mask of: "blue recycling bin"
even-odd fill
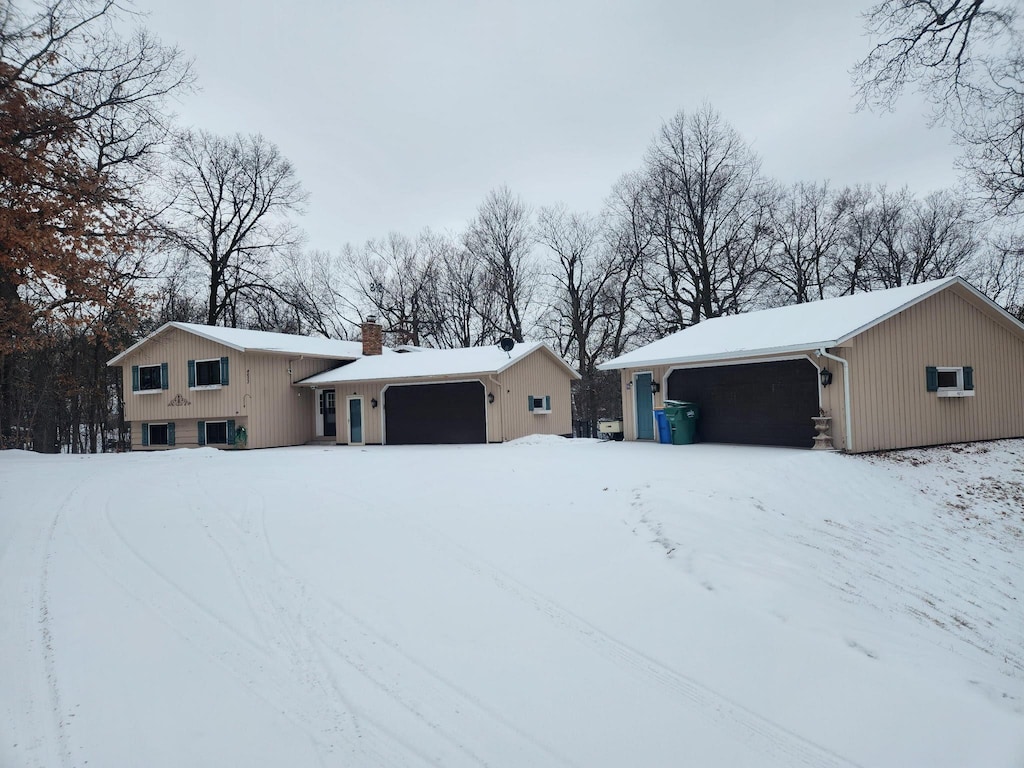
[[[664,444],[672,444],[672,436],[670,423],[664,409],[657,409],[654,411],[658,431],[659,443]]]

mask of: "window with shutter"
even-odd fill
[[[137,366],[138,372],[138,387],[136,391],[141,392],[157,392],[162,389],[163,371],[162,365],[158,364]],[[133,371],[133,384],[134,382],[134,369]]]
[[[927,390],[934,393],[941,398],[954,398],[971,397],[975,395],[974,372],[973,367],[969,366],[958,367],[930,366],[926,369],[926,380]]]
[[[227,358],[217,358],[205,360],[190,361],[190,382],[190,387],[195,389],[220,387],[225,383],[224,378],[227,372]],[[192,372],[194,368],[194,377]]]
[[[164,423],[162,424],[148,424],[148,445],[153,446],[164,446],[171,445],[170,438],[170,428],[169,424]]]
[[[229,431],[228,427],[229,421],[209,421],[205,422],[205,445],[227,445]],[[232,432],[234,422],[232,420]]]
[[[531,395],[528,399],[529,410],[535,414],[541,415],[550,413],[550,396],[543,396]]]

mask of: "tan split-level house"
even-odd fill
[[[708,320],[635,350],[598,367],[621,370],[624,433],[627,440],[656,440],[654,412],[668,399],[695,402],[699,405],[698,441],[810,447],[815,433],[811,419],[822,412],[831,417],[831,436],[836,447],[851,453],[1024,436],[1024,325],[963,279],[954,277],[919,284]]]
[[[108,365],[122,367],[125,420],[130,424],[132,449],[198,446],[233,447],[241,434],[249,448],[304,444],[313,439],[317,425],[313,414],[322,412],[324,404],[312,402],[313,392],[291,387],[294,382],[362,356],[362,345],[358,342],[173,322],[165,325],[109,361]]]
[[[133,450],[204,446],[256,448],[299,445],[314,441],[344,444],[499,442],[531,434],[571,434],[570,381],[579,375],[542,343],[520,344],[506,352],[497,346],[459,350],[430,350],[408,347],[401,353],[383,347],[381,325],[371,321],[362,325],[362,342],[347,341],[170,322],[112,359],[107,365],[122,367],[125,421],[130,425]]]
[[[327,391],[334,393],[341,411],[336,442],[350,444],[406,444],[502,442],[534,434],[570,435],[572,431],[570,383],[580,375],[542,342],[525,342],[502,348],[498,346],[439,350],[409,347],[392,355],[367,355],[335,369],[309,377],[295,385],[316,393]]]

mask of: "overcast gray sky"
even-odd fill
[[[267,4],[238,0],[136,0],[148,27],[195,58],[201,91],[178,104],[179,122],[219,133],[261,133],[281,147],[312,197],[301,221],[313,248],[332,250],[395,230],[412,235],[427,226],[440,230],[461,228],[489,190],[505,183],[534,207],[562,202],[574,209],[598,211],[618,176],[637,167],[658,126],[681,109],[696,109],[706,100],[734,125],[761,156],[766,173],[784,182],[830,179],[834,184],[886,183],[923,193],[956,183],[955,153],[946,131],[929,127],[920,102],[905,98],[895,114],[857,113],[848,71],[868,49],[859,14],[870,2],[830,2],[826,0],[687,0],[471,2],[467,0],[294,0]]]

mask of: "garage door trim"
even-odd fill
[[[399,381],[388,383],[380,390],[379,401],[380,405],[381,441],[382,446],[387,444],[387,432],[385,400],[387,390],[393,387],[402,387],[444,384],[471,383],[478,383],[482,386],[484,394],[480,401],[484,410],[485,424],[485,444],[489,442],[490,434],[490,422],[486,395],[487,391],[487,384],[481,378],[461,378],[459,379],[430,379],[414,381]]]

